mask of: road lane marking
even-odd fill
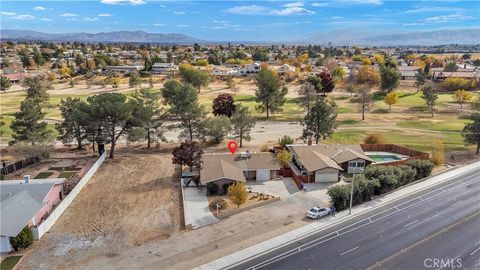
[[[471,256],[477,252],[479,249],[480,251],[480,247],[479,247],[476,249],[471,253],[470,252],[470,256]]]
[[[403,248],[399,251],[385,258],[381,261],[378,262],[365,269],[370,270],[377,269],[387,262],[400,255],[410,251],[412,249],[438,236],[463,223],[479,215],[480,215],[480,212],[476,212],[452,224],[445,228],[441,229],[436,232],[409,246],[405,248]]]
[[[418,222],[418,220],[414,220],[416,221],[413,221],[407,224],[403,225],[405,227],[409,226],[417,222]]]
[[[453,207],[457,205],[462,203],[464,201],[462,200],[459,201],[451,205],[451,207]]]
[[[359,248],[359,246],[357,246],[340,254],[340,256],[342,256],[350,252]]]
[[[426,199],[422,199],[421,197],[413,198],[400,204],[405,204],[412,201],[421,199],[420,200],[412,204],[400,209],[397,206],[389,208],[372,215],[368,218],[357,221],[340,229],[336,231],[313,240],[304,244],[299,247],[295,248],[266,260],[255,265],[247,269],[259,269],[276,262],[313,247],[326,242],[343,235],[355,230],[383,219],[397,214],[407,209],[435,199],[442,195],[446,192],[450,192],[458,188],[463,187],[467,184],[474,182],[477,182],[478,179],[473,179],[451,188],[444,191],[438,191],[441,189],[436,189],[429,192],[423,195],[424,196],[431,193],[435,191],[440,193]],[[394,209],[398,210],[381,217],[372,221],[371,217],[374,217],[385,213]],[[316,241],[326,238],[333,233],[337,234],[336,235],[319,242]],[[349,227],[354,227],[340,234],[339,232]],[[365,221],[369,221],[368,222],[355,227],[358,223],[365,222]],[[352,250],[359,248],[357,247]],[[429,220],[428,218],[425,220]]]

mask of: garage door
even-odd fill
[[[265,181],[270,180],[270,170],[257,170],[256,173],[256,180],[259,181]]]
[[[315,182],[337,182],[338,180],[338,172],[319,171],[316,171],[315,174]]]

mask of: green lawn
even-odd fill
[[[1,270],[9,270],[13,269],[18,262],[21,258],[23,256],[11,256],[7,257],[1,262],[0,267]]]
[[[45,179],[51,176],[54,172],[43,172],[39,173],[36,177],[35,175],[34,179]]]

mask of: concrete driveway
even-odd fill
[[[208,205],[208,201],[206,193],[205,187],[183,187],[184,195],[184,205],[185,223],[186,225],[191,224],[193,229],[208,225],[220,221],[213,214],[209,209]]]
[[[281,197],[281,198],[285,198],[291,196],[296,193],[300,192],[293,179],[289,178],[285,178],[283,179],[266,181],[262,182],[254,182],[254,181],[246,183],[247,189],[249,189],[253,192],[256,192],[268,194]]]

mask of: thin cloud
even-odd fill
[[[143,0],[101,0],[100,3],[114,5],[120,4],[135,5],[140,5],[145,4],[147,3]]]
[[[189,25],[183,24],[179,24],[178,26],[177,24],[177,27],[186,28],[191,26]]]
[[[44,17],[46,18],[42,18],[39,20],[46,21],[52,21],[52,19],[48,18]]]
[[[164,26],[167,24],[159,23],[156,23],[152,25],[156,26]]]
[[[35,17],[31,15],[26,14],[24,15],[20,15],[12,17],[13,19],[22,20],[33,20]]]
[[[13,16],[17,14],[14,12],[1,12],[1,15],[8,16]]]
[[[311,6],[318,7],[324,7],[329,6],[329,3],[327,2],[315,2],[311,4],[313,5]]]
[[[255,5],[241,6],[237,6],[224,10],[228,13],[246,15],[273,15],[277,16],[300,15],[310,15],[315,14],[315,11],[309,10],[304,7],[304,3],[300,2],[294,2],[285,4],[282,8],[278,9],[270,9],[266,7],[262,6]]]
[[[107,13],[102,13],[97,15],[99,17],[111,17],[114,15]]]
[[[173,14],[178,15],[184,15],[187,13],[184,11],[174,11]]]
[[[79,14],[69,13],[64,13],[59,16],[61,17],[77,17],[78,15]]]
[[[224,10],[228,13],[244,15],[259,15],[264,14],[268,12],[268,9],[264,7],[256,5],[249,5],[247,6],[237,6]]]
[[[472,16],[470,16],[459,14],[450,14],[452,15],[438,16],[431,17],[424,19],[425,24],[426,23],[443,23],[456,22],[474,19],[476,18]]]
[[[285,8],[281,9],[272,10],[270,13],[274,15],[284,16],[293,15],[310,15],[315,14],[315,11],[309,10],[303,7],[305,5],[301,2],[295,2],[293,3],[289,3],[284,5]]]
[[[84,16],[83,21],[90,22],[98,21],[100,19],[96,17],[85,17]]]
[[[431,7],[420,7],[413,9],[407,10],[401,13],[409,14],[420,13],[445,12],[462,12],[466,10],[464,8],[454,7],[439,7],[433,6]]]
[[[41,6],[38,6],[33,9],[37,11],[42,11],[46,10],[46,8]]]

